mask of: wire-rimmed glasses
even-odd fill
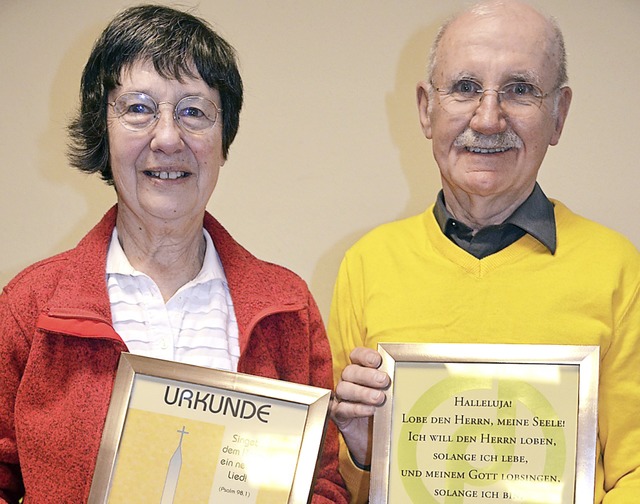
[[[157,102],[150,96],[141,92],[127,92],[118,96],[114,101],[109,103],[113,108],[116,115],[124,127],[132,131],[141,131],[156,123],[160,114],[159,105],[164,104],[174,105],[170,102]],[[215,124],[221,109],[209,99],[199,96],[186,96],[176,103],[173,112],[174,120],[185,130],[192,133],[200,134],[212,128]]]
[[[504,113],[512,117],[529,117],[541,108],[543,100],[553,92],[545,93],[536,85],[528,82],[512,82],[505,84],[498,89],[485,89],[477,82],[467,79],[457,80],[450,88],[442,88],[432,85],[439,95],[440,102],[443,108],[451,114],[456,115],[468,114],[478,108],[486,93],[495,93],[498,101]]]

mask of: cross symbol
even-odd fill
[[[182,429],[177,431],[177,432],[181,434],[180,440],[180,444],[181,444],[183,436],[186,434],[189,434],[189,432],[185,430],[186,428],[186,426],[183,426]]]

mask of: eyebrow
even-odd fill
[[[509,80],[516,82],[528,82],[534,84],[541,85],[541,80],[539,74],[534,71],[529,70],[512,74]]]
[[[502,82],[504,83],[517,82],[527,82],[541,86],[541,80],[537,72],[530,70],[521,71],[512,73]],[[471,80],[480,83],[483,81],[473,72],[463,70],[451,76],[447,81],[450,83],[454,83],[463,80]]]

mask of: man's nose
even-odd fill
[[[486,89],[481,94],[478,105],[471,120],[470,125],[477,132],[488,135],[497,133],[506,130],[506,117],[500,103],[500,96],[497,90],[491,89]]]

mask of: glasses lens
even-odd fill
[[[442,106],[446,111],[453,115],[458,115],[467,114],[474,110],[478,106],[482,92],[482,87],[476,82],[467,79],[463,79],[453,83],[451,87],[443,88],[436,88],[439,95],[439,99]]]
[[[522,117],[528,116],[540,108],[543,97],[542,91],[536,86],[530,83],[522,82],[516,82],[505,85],[501,90],[500,95],[501,103],[505,112],[513,116]]]
[[[484,90],[477,84],[470,81],[459,81],[450,89],[436,88],[441,106],[449,113],[453,115],[465,115],[474,112],[488,93],[496,94],[499,103],[505,114],[514,117],[528,117],[539,109],[545,96],[537,86],[524,82],[516,82],[505,85],[498,91],[490,89]]]
[[[133,93],[124,93],[117,98],[114,104],[114,111],[124,126],[132,130],[137,130],[144,129],[155,120],[157,113],[157,105],[151,97],[143,93]]]
[[[192,132],[201,132],[211,128],[215,124],[218,114],[218,110],[215,104],[211,101],[203,97],[193,96],[188,96],[179,101],[175,110],[176,118],[185,129]]]

